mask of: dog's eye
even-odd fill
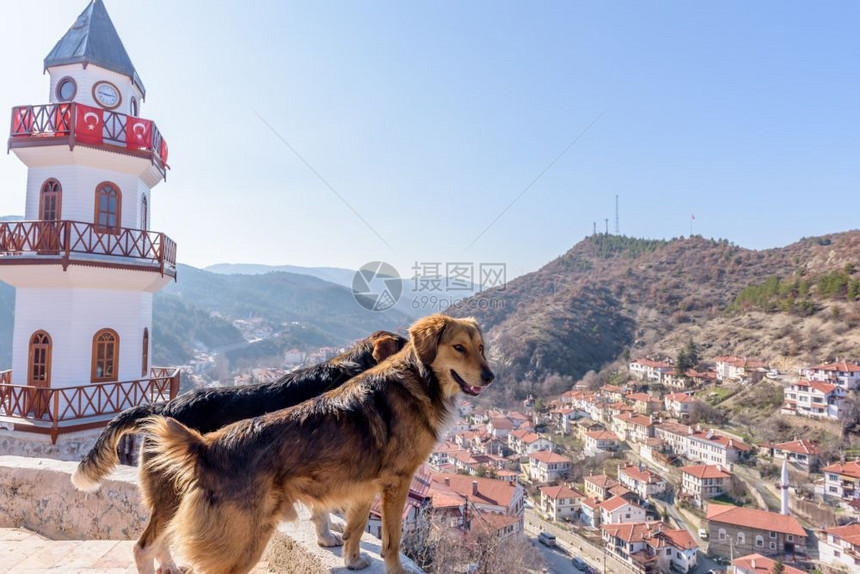
[[[455,350],[461,353],[465,353],[465,351],[466,351],[464,346],[460,344],[456,344],[452,346]]]
[[[481,345],[479,347],[479,351],[483,356],[484,352],[484,347],[485,346]]]

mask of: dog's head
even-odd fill
[[[377,331],[367,338],[373,345],[372,355],[373,359],[379,364],[389,357],[399,352],[407,344],[407,339],[399,335],[385,331]]]
[[[454,396],[459,389],[471,396],[478,396],[482,389],[493,381],[494,375],[487,363],[484,353],[484,340],[476,321],[471,318],[459,319],[437,314],[419,320],[410,327],[411,342],[419,361],[432,369],[442,386],[443,391],[447,397]]]

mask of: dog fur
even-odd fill
[[[231,423],[295,405],[335,388],[401,350],[406,343],[406,338],[380,330],[360,342],[341,355],[321,364],[287,374],[276,382],[242,387],[199,390],[186,393],[169,402],[141,406],[126,410],[112,420],[101,434],[92,450],[82,460],[71,479],[78,489],[93,491],[118,463],[117,444],[124,434],[144,431],[143,424],[153,415],[167,416],[202,433],[214,431]],[[146,437],[140,455],[140,483],[143,502],[152,511],[149,523],[135,546],[135,557],[141,574],[152,574],[154,557],[159,563],[158,574],[174,574],[179,572],[170,554],[168,545],[164,538],[164,528],[180,504],[175,489],[164,474],[147,465]],[[330,546],[343,544],[340,537],[330,531],[328,511],[320,510],[313,513],[319,545]]]
[[[474,320],[435,315],[419,320],[410,329],[411,341],[402,351],[339,388],[298,406],[234,424],[205,436],[169,418],[153,417],[146,430],[152,438],[147,465],[152,471],[170,474],[181,494],[181,503],[168,530],[197,573],[210,574],[239,574],[249,572],[257,563],[279,520],[295,518],[294,504],[299,501],[313,508],[345,508],[346,516],[343,557],[347,568],[360,569],[370,564],[358,546],[374,496],[379,492],[382,503],[382,552],[388,574],[405,573],[400,561],[401,516],[414,472],[426,460],[454,411],[454,401],[460,391],[476,396],[494,377],[486,362],[481,332]]]

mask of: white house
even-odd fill
[[[854,571],[860,571],[860,523],[854,523],[849,525],[829,528],[822,530],[818,539],[819,557],[820,561],[831,566],[846,566],[849,572]]]
[[[717,380],[722,381],[741,381],[756,382],[761,379],[767,368],[766,363],[760,360],[743,357],[733,356],[724,356],[715,359]]]
[[[654,381],[659,382],[664,375],[674,371],[674,366],[670,363],[662,361],[657,361],[646,359],[639,359],[630,363],[629,364],[630,375],[640,380]]]
[[[661,522],[639,522],[637,523],[608,524],[602,525],[602,535],[607,551],[622,561],[630,565],[634,572],[655,572],[668,573],[674,569],[681,572],[690,572],[697,566],[698,545],[686,529],[671,529]]]
[[[598,431],[588,432],[585,435],[585,447],[584,451],[586,455],[592,456],[601,452],[610,452],[619,449],[619,439],[617,435],[611,431],[599,430]]]
[[[581,501],[586,498],[585,495],[565,484],[561,484],[556,486],[545,486],[540,488],[541,498],[541,506],[544,514],[552,520],[557,521],[563,518],[572,517],[579,513]]]
[[[665,480],[645,466],[627,465],[629,466],[619,466],[617,471],[618,481],[627,488],[638,495],[640,499],[645,500],[651,497],[660,495],[666,491],[667,485]]]
[[[572,467],[572,460],[566,457],[549,451],[539,451],[529,454],[529,473],[531,480],[540,483],[547,483],[555,481],[567,475]]]
[[[820,469],[825,478],[825,497],[839,498],[849,502],[852,501],[860,500],[860,461],[855,460],[850,462],[833,464]]]
[[[637,505],[620,496],[615,496],[603,502],[600,506],[601,524],[612,524],[634,522],[641,522],[645,520],[646,514],[645,509]]]
[[[725,492],[732,475],[720,466],[714,465],[698,465],[681,468],[682,476],[682,494],[691,498],[696,506],[701,507],[705,500],[721,495]]]
[[[810,381],[802,379],[786,387],[784,395],[784,404],[781,410],[782,414],[788,414],[833,420],[838,420],[842,403],[848,394],[845,388],[831,383],[814,380]]]
[[[681,420],[685,419],[689,416],[693,406],[697,402],[694,397],[687,393],[671,393],[664,396],[664,403],[666,411],[672,416]]]
[[[860,388],[860,362],[838,361],[838,362],[813,366],[802,370],[802,375],[811,380],[826,382],[839,386],[847,390],[851,390]]]

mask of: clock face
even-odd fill
[[[117,87],[109,82],[102,81],[94,84],[93,91],[94,99],[102,106],[108,109],[114,109],[121,103],[121,95]]]

